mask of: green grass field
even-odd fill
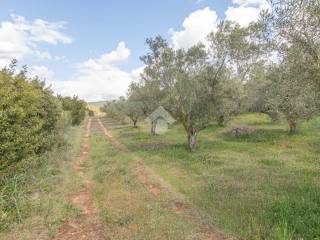
[[[181,126],[177,125],[172,126],[165,134],[153,137],[149,135],[149,129],[144,125],[137,129],[126,126],[122,128],[118,126],[112,130],[117,139],[128,147],[132,154],[140,156],[151,169],[174,187],[176,191],[185,195],[188,200],[198,209],[206,213],[211,223],[220,227],[224,232],[247,239],[320,239],[320,151],[320,118],[301,123],[299,127],[299,133],[295,135],[288,135],[285,122],[272,123],[266,115],[260,114],[244,114],[234,119],[224,129],[213,124],[198,135],[199,147],[195,153],[190,153],[186,146],[186,136]],[[234,125],[250,125],[257,129],[253,134],[236,138],[227,132],[229,127]],[[112,129],[113,125],[109,120],[105,119],[104,124]],[[119,155],[117,159],[123,157]]]
[[[171,203],[174,202],[174,197],[163,194],[159,197],[155,197],[146,190],[138,179],[134,170],[136,162],[132,157],[132,153],[126,153],[120,152],[112,146],[101,132],[97,132],[92,134],[91,138],[93,171],[93,179],[96,185],[95,196],[95,200],[99,210],[99,214],[104,224],[108,239],[126,239],[130,240],[135,239],[161,239],[165,240],[188,239],[209,239],[208,229],[204,228],[196,221],[181,214],[176,213]]]
[[[113,134],[115,138],[127,147],[128,151],[118,150],[103,133],[97,119],[93,118],[90,136],[90,151],[82,178],[74,169],[79,155],[83,132],[82,127],[73,128],[67,133],[68,147],[50,153],[42,165],[10,180],[0,191],[0,239],[54,239],[67,219],[77,218],[81,212],[68,198],[69,193],[75,193],[89,181],[93,184],[91,197],[97,210],[96,216],[103,224],[99,226],[109,239],[200,239],[226,239],[212,236],[218,232],[232,239],[269,239],[273,240],[320,239],[320,153],[320,118],[301,123],[299,133],[295,135],[287,135],[285,122],[272,123],[268,117],[262,114],[245,114],[234,118],[224,129],[213,124],[198,135],[199,146],[196,152],[190,153],[187,148],[185,134],[181,126],[173,124],[165,134],[151,137],[147,124],[136,129],[128,125],[122,125],[107,118],[101,118],[102,122]],[[138,161],[144,162],[149,183],[160,187],[161,192],[160,196],[154,196],[142,182],[136,170]],[[237,125],[248,125],[256,128],[256,132],[240,137],[235,137],[229,133],[230,128]]]

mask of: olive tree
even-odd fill
[[[165,66],[161,65],[163,63],[162,54],[168,49],[169,45],[167,41],[160,36],[153,38],[149,38],[145,41],[150,51],[145,55],[140,57],[141,60],[145,65],[144,71],[141,75],[141,82],[138,84],[134,84],[130,87],[136,96],[143,105],[143,112],[145,116],[149,115],[161,105],[165,100],[167,93],[165,89],[161,85],[162,77],[160,73],[160,68],[164,69]],[[155,131],[157,123],[157,121],[151,121],[150,135],[156,135]]]
[[[242,100],[244,90],[243,87],[243,83],[248,80],[248,76],[253,66],[259,62],[265,53],[262,42],[261,31],[261,24],[252,24],[246,28],[241,28],[238,24],[228,21],[223,21],[218,25],[218,29],[208,36],[208,40],[210,45],[209,50],[209,64],[208,69],[209,73],[207,74],[210,93],[210,102],[211,106],[209,110],[209,115],[213,115],[216,119],[219,125],[223,125],[225,121],[238,112],[241,108],[240,104]]]
[[[245,83],[244,88],[245,92],[244,105],[244,110],[251,112],[257,112],[267,114],[271,118],[273,122],[277,121],[279,118],[279,111],[274,104],[271,104],[270,97],[272,97],[269,92],[270,90],[271,81],[268,77],[271,65],[268,66],[265,62],[261,62],[258,64],[256,64],[250,73],[249,80]]]
[[[115,100],[109,101],[104,105],[101,107],[101,111],[104,112],[110,117],[114,119],[123,123],[125,122],[126,114],[125,110],[126,110],[125,104],[126,106],[126,101],[124,97],[120,97],[119,99]]]
[[[271,7],[271,11],[263,15],[261,21],[264,32],[264,36],[269,44],[269,51],[275,53],[276,58],[275,65],[271,70],[268,78],[272,81],[268,93],[269,98],[268,101],[269,105],[275,106],[277,110],[283,113],[287,119],[289,126],[289,132],[294,133],[297,128],[298,119],[307,119],[318,113],[319,105],[320,71],[320,13],[320,2],[317,0],[291,0],[289,1],[279,0],[277,1],[270,1]]]
[[[291,64],[298,64],[300,70],[304,72],[320,88],[320,0],[278,0],[276,1],[270,1],[271,5],[271,11],[262,18],[262,22],[265,28],[265,36],[272,44],[280,59],[284,59],[291,62]],[[294,48],[297,51],[293,51]]]
[[[142,102],[134,100],[129,98],[125,103],[124,108],[124,113],[129,117],[133,124],[133,127],[135,128],[139,127],[137,125],[138,120],[143,116],[143,106]]]
[[[217,122],[219,126],[224,126],[226,122],[230,121],[230,118],[240,112],[242,108],[242,100],[244,93],[244,88],[243,83],[235,79],[230,79],[226,78],[221,80],[217,85],[218,91],[215,91],[215,97],[210,99],[214,99],[213,106],[213,115]]]
[[[309,81],[313,82],[319,91],[320,88],[320,2],[317,0],[292,0],[288,1],[284,0],[279,0],[275,1],[270,1],[271,7],[271,11],[267,14],[263,15],[261,21],[264,31],[265,39],[269,42],[272,47],[271,51],[277,52],[278,63],[284,61],[290,64],[286,65],[298,69],[303,75],[301,81],[305,82]]]
[[[135,128],[139,118],[146,118],[157,106],[157,101],[154,99],[157,99],[157,90],[155,91],[151,88],[147,85],[141,81],[139,82],[140,83],[134,82],[130,84],[127,96],[128,96],[127,103],[127,114],[132,121]]]
[[[252,25],[248,28],[242,28],[237,24],[229,22],[222,22],[218,27],[217,31],[212,33],[208,37],[209,49],[203,45],[199,44],[188,49],[174,49],[169,46],[165,40],[160,37],[147,40],[150,50],[142,59],[146,65],[142,76],[146,86],[152,86],[159,97],[153,103],[164,106],[170,112],[174,118],[184,126],[188,136],[188,143],[190,150],[194,150],[196,146],[197,133],[206,127],[213,117],[217,119],[221,126],[232,115],[236,113],[240,108],[241,99],[243,94],[243,84],[253,64],[260,60],[262,45],[260,41],[261,28],[259,24]]]
[[[196,147],[198,132],[205,128],[208,124],[210,120],[208,117],[209,101],[209,90],[208,81],[206,80],[208,55],[204,46],[202,45],[197,45],[186,50],[184,49],[178,49],[178,50],[168,47],[163,48],[161,53],[156,61],[152,63],[152,67],[145,71],[145,75],[153,75],[148,79],[158,84],[159,88],[166,93],[161,102],[164,106],[178,122],[182,124],[187,134],[188,142],[188,146],[191,151],[194,151]],[[152,72],[148,72],[151,68]]]
[[[300,81],[304,78],[304,73],[295,65],[290,65],[290,63],[282,63],[281,65],[277,66],[270,70],[268,78],[271,82],[267,89],[268,99],[268,105],[279,111],[284,114],[287,120],[289,128],[289,133],[292,134],[297,131],[297,124],[300,119],[309,119],[313,116],[318,113],[318,100],[317,93],[315,90],[315,86],[310,81],[308,82]]]

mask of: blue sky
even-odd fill
[[[30,70],[30,74],[39,75],[51,85],[55,91],[67,95],[77,95],[91,101],[115,98],[124,94],[130,81],[136,81],[143,66],[138,57],[146,53],[145,39],[159,34],[167,38],[170,43],[176,48],[189,46],[203,40],[208,32],[213,31],[219,21],[226,18],[235,21],[244,26],[252,20],[256,20],[258,12],[267,6],[266,0],[174,0],[149,1],[145,0],[135,1],[124,0],[120,1],[51,0],[30,0],[26,1],[18,0],[0,0],[0,65],[4,65],[13,57],[18,59],[21,64],[27,64]]]

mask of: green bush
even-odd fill
[[[57,141],[58,133],[58,127],[62,112],[61,105],[50,89],[45,88],[44,84],[36,78],[32,79],[27,78],[25,69],[18,74],[14,74],[15,68],[15,61],[10,68],[5,68],[0,71],[0,173],[13,173],[17,170],[27,168],[29,164],[36,164],[38,156],[51,149]]]
[[[78,99],[79,98],[75,96],[71,98],[72,97],[63,97],[59,96],[59,98],[62,104],[63,110],[66,111],[70,113],[71,123],[73,125],[79,125],[84,119],[86,115],[87,107],[87,105],[85,101]]]

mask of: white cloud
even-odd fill
[[[130,49],[127,48],[124,42],[120,42],[115,50],[102,55],[96,59],[90,59],[77,65],[77,73],[71,80],[65,81],[55,81],[52,88],[57,92],[63,95],[76,95],[88,101],[96,101],[117,98],[126,94],[127,89],[130,83],[138,80],[143,68],[135,69],[131,71],[126,71],[121,69],[116,65],[127,61],[130,55]]]
[[[31,41],[40,42],[44,42],[49,44],[53,44],[55,45],[61,42],[61,43],[65,44],[69,44],[73,42],[73,40],[71,37],[67,36],[59,31],[65,29],[65,23],[63,22],[52,22],[52,23],[45,21],[41,19],[36,19],[33,23],[29,24],[31,23],[25,22],[25,23],[28,27],[31,34]]]
[[[109,53],[103,54],[100,58],[96,59],[90,59],[79,65],[79,68],[84,72],[88,71],[97,70],[97,71],[105,69],[109,69],[113,64],[120,63],[127,60],[130,55],[130,49],[126,48],[126,47],[124,42],[120,42],[117,47],[116,50],[114,50]]]
[[[175,48],[188,48],[200,42],[206,43],[206,38],[208,34],[216,29],[218,22],[218,18],[216,12],[213,10],[209,10],[211,9],[207,7],[201,10],[198,10],[192,13],[184,20],[183,25],[183,30],[179,31],[175,31],[172,29],[170,29],[170,33],[172,38],[172,43]]]
[[[40,59],[45,60],[51,60],[52,58],[52,54],[51,56],[50,52],[46,51],[42,52],[37,50],[35,52],[34,50],[34,54]]]
[[[28,36],[26,32],[20,30],[16,24],[12,22],[2,22],[0,28],[0,59],[1,63],[6,63],[10,62],[12,58],[20,59],[25,55],[32,52],[28,44]]]
[[[176,31],[170,28],[169,32],[171,35],[171,41],[174,48],[188,48],[200,42],[207,44],[206,38],[211,32],[216,30],[220,20],[218,18],[216,12],[208,7],[192,12],[188,17],[184,19],[181,31]],[[258,20],[261,10],[271,8],[267,0],[232,0],[233,6],[229,6],[225,12],[226,20],[234,21],[244,27],[249,25],[250,22]]]
[[[42,65],[35,65],[30,68],[30,76],[39,76],[41,80],[45,81],[47,85],[51,85],[53,90],[57,93],[65,95],[76,95],[89,101],[97,100],[112,99],[126,94],[127,88],[132,81],[138,80],[142,70],[141,68],[130,71],[122,70],[118,65],[128,60],[130,53],[130,49],[126,47],[125,42],[120,42],[115,50],[104,54],[97,58],[93,58],[76,65],[76,72],[73,78],[66,81],[61,81],[56,79],[53,71]],[[47,51],[40,50],[39,44],[43,43],[55,45],[59,43],[66,44],[71,43],[72,39],[61,32],[65,27],[64,22],[49,22],[39,19],[32,21],[27,21],[24,17],[12,15],[12,20],[0,23],[0,67],[9,64],[12,58],[21,60],[29,54],[41,60],[52,60],[64,62],[69,61],[63,56],[56,56]]]
[[[56,57],[55,55],[53,59],[58,62],[67,63],[69,62],[68,58],[65,56],[60,56],[56,55]]]
[[[137,68],[131,71],[131,75],[132,75],[134,80],[139,80],[142,73],[143,73],[145,66],[144,66]]]
[[[67,44],[73,42],[72,38],[66,35],[61,32],[65,27],[65,23],[61,22],[48,22],[41,19],[37,19],[32,22],[27,21],[24,17],[12,15],[12,21],[5,21],[0,23],[0,66],[6,65],[14,58],[19,60],[23,59],[26,55],[30,54],[34,54],[39,57],[46,58],[50,58],[48,52],[41,53],[37,48],[38,44],[43,43],[52,44],[56,44],[60,43]]]
[[[232,6],[227,9],[225,13],[226,17],[226,20],[234,21],[238,23],[241,26],[247,26],[253,21],[258,21],[260,12],[264,9],[268,9],[270,6],[267,0],[233,0],[233,3],[238,6]]]
[[[253,6],[251,5],[258,7],[264,7],[262,6],[266,7],[270,5],[268,4],[267,0],[233,0],[233,3],[238,5],[247,6],[251,6],[249,5]]]
[[[38,76],[42,81],[45,81],[46,85],[55,85],[54,76],[54,72],[50,70],[45,66],[39,65],[35,65],[31,67],[29,75],[32,77]]]

